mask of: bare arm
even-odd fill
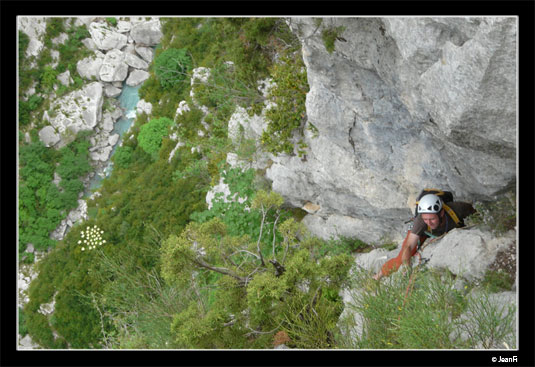
[[[406,265],[409,261],[411,254],[417,245],[418,244],[419,236],[415,234],[411,233],[410,233],[407,240],[407,245],[403,251],[402,256],[402,264]]]

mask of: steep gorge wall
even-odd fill
[[[320,26],[313,18],[293,18],[289,20],[292,30],[300,38],[310,89],[306,100],[307,118],[318,130],[317,137],[307,130],[305,140],[309,147],[306,157],[277,157],[266,176],[273,181],[273,189],[282,194],[291,205],[301,207],[308,202],[319,205],[317,213],[307,215],[304,220],[313,233],[327,238],[333,235],[355,236],[367,241],[400,240],[404,221],[409,218],[415,195],[424,187],[437,187],[453,191],[460,200],[489,200],[501,191],[514,186],[516,179],[516,19],[503,17],[448,18],[324,18]],[[335,43],[335,50],[331,54],[326,50],[322,37],[322,30],[344,27]]]

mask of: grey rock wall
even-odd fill
[[[310,89],[306,100],[307,120],[319,130],[318,138],[307,132],[305,140],[310,147],[305,160],[297,157],[277,157],[266,175],[273,182],[273,189],[282,194],[290,205],[300,207],[307,201],[322,207],[316,214],[305,217],[305,221],[313,233],[326,238],[339,235],[353,235],[370,242],[379,242],[385,239],[398,240],[403,237],[403,222],[410,217],[415,197],[423,187],[437,187],[453,191],[459,200],[487,200],[516,182],[516,19],[503,17],[441,18],[324,18],[319,28],[312,18],[291,18],[289,23],[294,33],[300,38]],[[321,36],[323,29],[345,27],[335,42],[335,51],[328,54]]]

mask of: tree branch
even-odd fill
[[[243,277],[242,277],[228,269],[227,268],[215,267],[207,263],[201,259],[200,258],[196,258],[192,260],[198,265],[204,268],[226,275],[228,275],[240,281],[241,283],[245,283],[247,279]]]
[[[273,257],[276,261],[275,254],[275,249],[276,231],[276,227],[277,221],[278,221],[280,217],[280,213],[278,212],[277,211],[277,216],[274,222],[273,229],[273,236],[272,247]]]
[[[260,257],[261,262],[262,266],[265,266],[265,264],[260,248],[260,243],[263,232],[264,222],[265,222],[266,214],[263,204],[261,205],[262,217],[262,218],[259,236],[257,242],[257,250]]]

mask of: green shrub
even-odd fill
[[[22,63],[26,56],[26,51],[29,44],[30,40],[28,35],[22,31],[18,31],[19,42],[18,46],[19,58],[19,63]]]
[[[490,293],[495,293],[503,291],[510,291],[515,281],[515,280],[510,274],[500,269],[498,270],[487,270],[480,286],[487,288]]]
[[[295,131],[302,136],[303,125],[306,119],[306,114],[305,101],[308,90],[307,76],[302,59],[300,55],[288,56],[282,57],[280,63],[274,65],[272,69],[273,81],[275,85],[271,90],[268,97],[277,105],[266,111],[266,117],[268,121],[268,126],[262,135],[261,141],[266,150],[274,154],[284,153],[293,155],[294,147],[292,140]],[[301,155],[304,151],[300,148],[298,154]]]
[[[107,17],[106,20],[108,23],[114,26],[118,25],[117,24],[117,19],[114,17]]]
[[[155,73],[162,87],[167,90],[172,89],[180,90],[186,85],[185,81],[186,77],[192,66],[192,61],[188,54],[186,49],[180,49],[170,48],[167,49],[157,56],[154,62],[154,67]]]
[[[57,81],[57,77],[58,73],[56,70],[49,66],[45,66],[41,75],[40,82],[41,87],[46,91],[47,91],[51,90],[56,83]]]
[[[351,277],[352,302],[347,304],[351,312],[340,322],[341,332],[338,336],[338,344],[344,348],[387,349],[457,349],[480,348],[481,342],[485,349],[505,340],[512,331],[514,308],[497,306],[489,301],[489,290],[484,288],[470,296],[466,290],[459,290],[455,285],[455,278],[452,274],[417,268],[405,274],[398,272],[378,283],[370,278],[371,273],[361,270],[355,271]],[[358,322],[361,326],[356,338],[349,333],[357,331],[357,323],[353,312],[358,313],[362,319]]]
[[[516,192],[513,190],[499,196],[496,200],[484,202],[476,202],[474,206],[476,212],[467,218],[464,222],[468,225],[478,225],[488,229],[498,236],[503,234],[508,231],[516,228]]]
[[[132,158],[133,148],[129,146],[124,145],[117,148],[115,153],[113,157],[113,160],[117,167],[122,168],[128,168],[128,167],[132,161]]]
[[[173,121],[165,117],[163,117],[158,119],[154,119],[145,124],[140,127],[140,131],[138,137],[139,146],[146,152],[152,155],[157,154],[161,146],[162,138],[168,134],[168,127],[172,125]]]
[[[61,34],[63,32],[65,32],[64,18],[47,18],[46,30],[45,31],[47,37],[51,38],[55,38]]]
[[[345,30],[345,26],[341,26],[337,27],[334,27],[336,28],[331,27],[323,29],[322,34],[322,38],[325,47],[328,52],[328,53],[332,53],[334,51],[335,47],[335,41],[339,38],[341,33]]]
[[[19,333],[21,337],[25,337],[28,333],[25,316],[22,308],[19,308],[18,311],[19,320],[18,327],[18,333]]]

